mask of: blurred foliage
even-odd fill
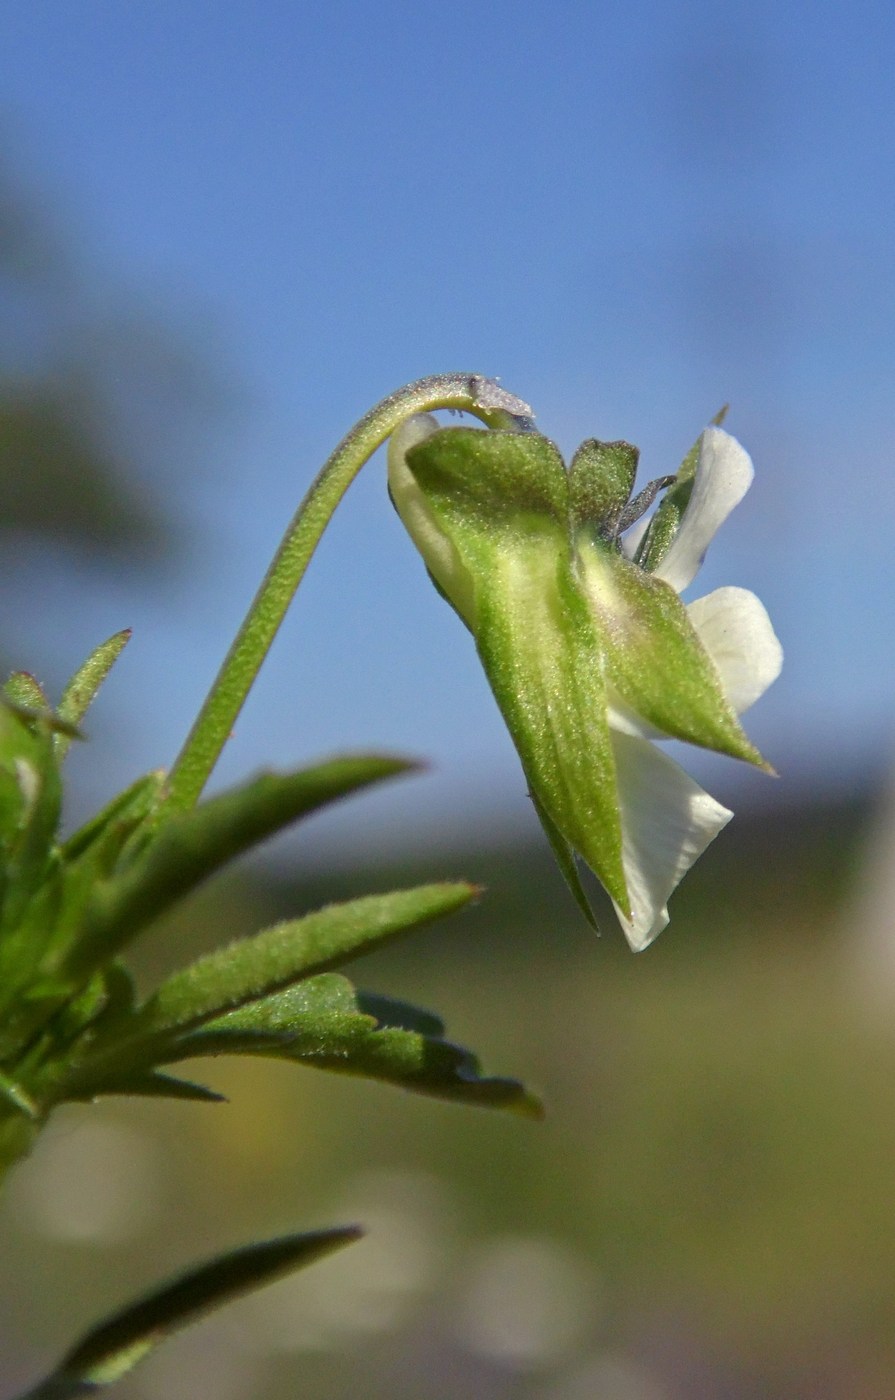
[[[221,401],[201,359],[170,329],[94,272],[89,255],[80,255],[73,236],[59,231],[56,219],[7,162],[0,162],[0,531],[9,538],[48,541],[90,564],[113,558],[117,566],[156,564],[168,556],[175,538],[172,519],[148,486],[150,470],[166,463],[175,437],[193,414]]]
[[[895,1145],[895,1031],[866,1001],[856,969],[860,932],[837,929],[843,895],[854,882],[867,801],[846,799],[738,816],[677,896],[672,932],[644,955],[632,957],[615,932],[598,941],[582,925],[545,848],[481,840],[473,850],[435,851],[415,865],[355,873],[363,890],[453,873],[488,878],[489,895],[452,927],[360,962],[357,981],[439,1006],[458,1033],[533,1081],[548,1103],[544,1125],[480,1116],[284,1066],[215,1062],[213,1080],[233,1097],[233,1106],[109,1105],[69,1116],[9,1188],[0,1246],[16,1284],[2,1284],[0,1323],[23,1374],[97,1311],[221,1241],[339,1218],[363,1218],[370,1237],[345,1255],[209,1323],[122,1385],[122,1400],[213,1394],[220,1400],[318,1399],[501,1400],[887,1400],[895,1390],[895,1222],[890,1181]],[[258,923],[354,891],[343,871],[302,872],[292,878],[258,869],[198,897],[147,944],[141,979],[152,984],[172,965]],[[97,1167],[118,1135],[117,1169]]]

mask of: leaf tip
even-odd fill
[[[514,1107],[516,1112],[521,1116],[537,1122],[543,1122],[547,1116],[546,1105],[538,1096],[526,1090]]]

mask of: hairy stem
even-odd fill
[[[305,495],[266,574],[170,774],[161,804],[167,812],[188,810],[196,803],[215,765],[317,545],[339,501],[364,463],[404,420],[415,413],[443,409],[465,410],[492,427],[526,429],[531,426],[531,409],[490,380],[477,375],[444,374],[418,380],[388,396],[362,418],[335,449]]]

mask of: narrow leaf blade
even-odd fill
[[[132,635],[131,629],[125,629],[115,634],[95,649],[67,684],[59,703],[59,716],[77,726]],[[58,734],[55,738],[56,755],[60,762],[64,757],[70,744],[69,736]]]
[[[90,1097],[98,1094],[149,1097],[160,1097],[208,1103],[226,1102],[226,1096],[204,1085],[153,1071],[146,1073],[135,1073],[115,1081],[109,1081],[91,1092]]]
[[[348,755],[290,774],[264,774],[249,783],[207,801],[161,826],[153,840],[118,877],[103,884],[97,891],[78,945],[71,951],[64,971],[75,977],[86,975],[126,945],[148,924],[230,860],[300,818],[362,788],[413,769],[416,765],[390,755]]]
[[[397,936],[463,907],[477,894],[477,887],[460,882],[437,884],[366,897],[321,909],[300,919],[283,923],[204,957],[167,980],[133,1016],[117,1022],[109,1039],[98,1038],[93,1055],[80,1064],[62,1095],[71,1098],[102,1092],[108,1082],[118,1083],[123,1073],[138,1071],[166,1059],[183,1058],[175,1049],[186,1033],[233,1010],[325,972]]]
[[[161,790],[165,777],[164,770],[154,770],[142,776],[112,798],[108,804],[68,837],[61,847],[62,858],[68,863],[82,856],[87,849],[114,828],[120,832],[121,845],[151,812]]]
[[[132,1303],[91,1330],[65,1357],[55,1372],[22,1400],[53,1400],[88,1393],[119,1381],[164,1338],[196,1321],[215,1308],[310,1263],[362,1237],[360,1229],[352,1226],[282,1237],[235,1250],[191,1270],[161,1288]]]

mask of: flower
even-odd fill
[[[741,588],[722,588],[685,606],[678,595],[692,580],[717,529],[750,487],[753,466],[743,448],[718,426],[709,427],[676,476],[658,480],[631,501],[638,454],[628,443],[584,442],[567,470],[554,443],[534,432],[442,428],[432,416],[410,418],[389,442],[389,489],[396,508],[438,587],[468,626],[523,765],[536,810],[570,888],[586,916],[594,922],[575,860],[588,864],[609,893],[632,949],[645,948],[668,923],[667,900],[685,873],[731,816],[653,742],[670,736],[769,768],[740,726],[739,717],[779,674],[782,652],[766,612],[755,595]],[[667,492],[654,515],[624,536],[661,489]]]

